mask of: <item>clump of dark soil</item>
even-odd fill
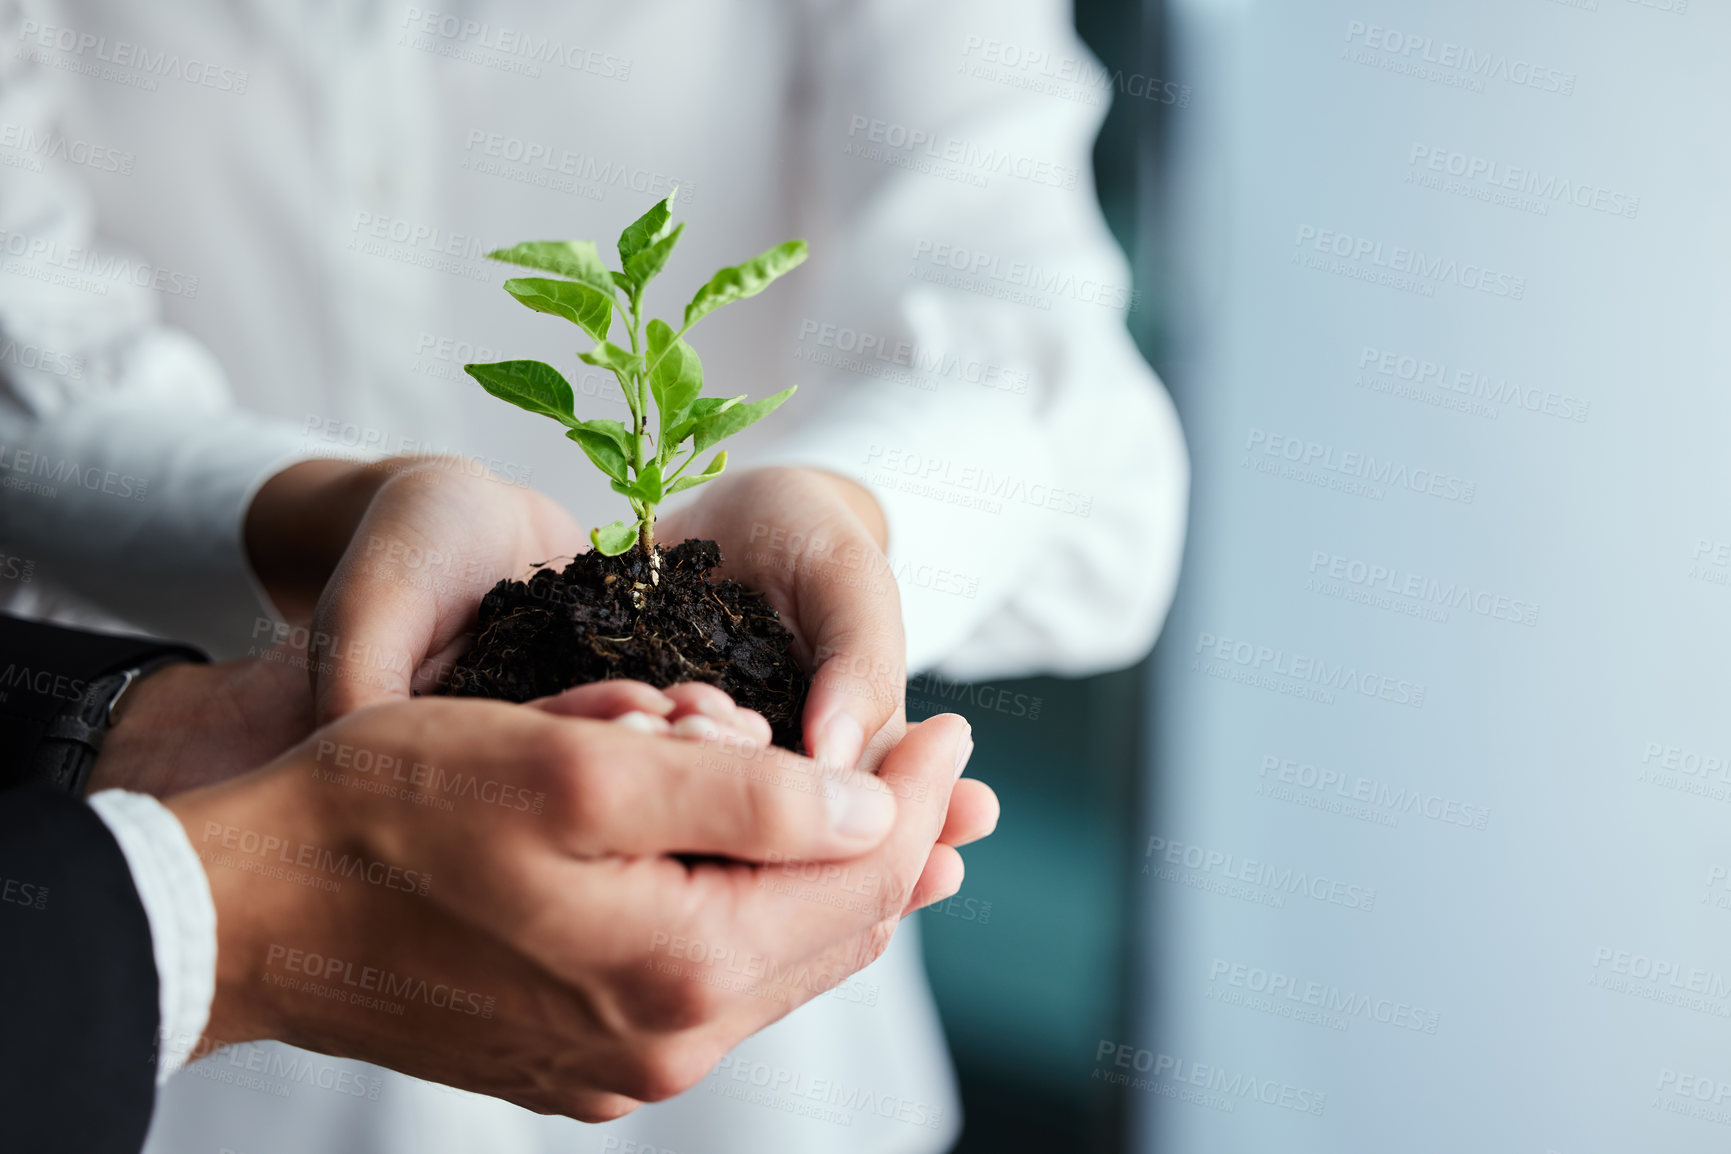
[[[662,688],[683,681],[702,681],[726,691],[739,705],[760,711],[771,724],[776,745],[802,752],[799,721],[810,680],[789,652],[793,638],[763,595],[731,579],[711,580],[710,573],[723,559],[715,541],[690,539],[667,551],[659,547],[659,580],[652,579],[651,562],[638,547],[612,558],[593,551],[576,556],[562,571],[541,567],[526,581],[502,580],[482,600],[475,644],[456,665],[443,693],[523,702],[601,679],[631,678]]]

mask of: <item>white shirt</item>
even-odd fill
[[[1101,220],[1090,181],[1090,146],[1112,91],[1073,33],[1064,3],[651,0],[612,6],[488,0],[416,5],[310,0],[189,0],[169,7],[110,0],[27,1],[0,42],[0,547],[31,563],[10,607],[60,617],[99,614],[238,654],[271,626],[240,550],[239,526],[254,489],[289,460],[354,452],[455,451],[557,496],[587,525],[618,517],[617,500],[552,425],[492,400],[460,373],[463,361],[539,357],[567,371],[585,415],[620,416],[624,405],[575,361],[579,333],[511,302],[482,252],[523,239],[582,235],[603,245],[676,182],[686,237],[649,297],[653,312],[671,315],[708,274],[793,235],[809,239],[813,259],[762,297],[717,313],[692,334],[713,388],[758,396],[799,383],[790,406],[738,439],[733,467],[801,461],[861,478],[885,506],[914,669],[965,678],[1096,671],[1136,659],[1153,641],[1176,579],[1186,494],[1183,444],[1169,402],[1123,326],[1130,272]],[[843,1126],[736,1100],[707,1086],[620,1123],[617,1130],[671,1150],[939,1150],[956,1120],[949,1075],[913,945],[906,935],[863,977],[882,986],[875,1008],[822,999],[743,1047],[765,1063],[944,1108],[938,1129],[864,1115]],[[474,1128],[494,1150],[570,1148],[572,1125],[390,1077],[378,1103],[314,1094],[294,1103],[183,1075],[167,1090],[157,1149],[221,1145],[212,1120],[339,1136],[344,1150],[436,1150]]]

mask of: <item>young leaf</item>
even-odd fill
[[[627,525],[624,521],[615,521],[607,525],[593,529],[590,534],[592,543],[596,550],[606,556],[616,556],[627,551],[638,541],[638,524]]]
[[[611,296],[614,290],[612,278],[602,261],[594,243],[589,241],[541,241],[520,243],[508,249],[496,250],[487,254],[488,258],[561,276],[587,284]]]
[[[653,244],[633,254],[625,263],[626,273],[639,288],[645,286],[662,271],[685,226],[682,222]]]
[[[688,415],[681,421],[665,436],[664,443],[671,448],[679,445],[689,437],[696,425],[715,413],[735,407],[745,400],[744,396],[729,398],[699,398],[692,403]]]
[[[743,264],[718,271],[697,293],[684,312],[684,328],[688,329],[704,316],[727,303],[753,296],[762,291],[777,278],[801,264],[807,257],[807,246],[804,240],[792,240],[776,246]]]
[[[671,206],[677,194],[676,187],[666,198],[654,205],[641,217],[624,230],[619,238],[617,247],[621,262],[629,272],[630,257],[656,243],[666,236],[671,216]]]
[[[702,391],[703,380],[701,363],[695,351],[664,321],[655,318],[647,327],[648,355],[645,362],[650,366],[649,385],[660,415],[661,442],[670,449],[679,442],[667,440],[667,434],[681,422]]]
[[[568,431],[566,436],[579,444],[589,458],[612,480],[616,488],[626,480],[629,454],[621,442],[628,436],[620,422],[591,421],[582,423]],[[617,435],[610,429],[590,427],[604,424],[619,426]]]
[[[633,373],[642,370],[643,358],[609,341],[602,341],[589,352],[579,354],[579,359],[591,365],[625,374]]]
[[[577,325],[598,342],[606,341],[611,320],[612,298],[593,287],[579,282],[536,278],[517,278],[506,281],[504,288],[522,303],[534,310],[562,317]]]
[[[480,383],[487,392],[528,411],[551,417],[573,427],[578,423],[574,415],[574,396],[570,385],[556,369],[539,361],[526,360],[465,365],[465,371]]]
[[[660,503],[664,496],[661,468],[658,461],[651,459],[641,468],[634,482],[627,482],[622,478],[613,481],[610,486],[617,492],[644,504],[653,505]]]
[[[700,452],[747,427],[776,409],[795,391],[795,387],[790,387],[764,399],[723,409],[703,419],[693,428],[694,448]]]
[[[681,476],[666,488],[666,495],[670,496],[712,480],[721,475],[727,463],[727,451],[720,451],[710,462],[701,474]]]

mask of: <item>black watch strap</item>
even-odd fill
[[[0,789],[36,782],[81,795],[107,734],[112,708],[136,681],[169,663],[209,660],[192,647],[150,638],[94,633],[0,615]]]

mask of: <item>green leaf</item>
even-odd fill
[[[645,286],[661,272],[678,241],[685,226],[682,222],[653,244],[633,254],[626,262],[626,272],[640,289]]]
[[[618,421],[585,421],[569,430],[565,436],[579,444],[586,454],[613,482],[616,487],[626,480],[629,454],[626,448],[629,435]],[[605,425],[618,426],[617,434],[610,428],[592,427]]]
[[[777,278],[801,264],[807,257],[807,246],[804,240],[792,240],[779,245],[740,265],[720,270],[699,290],[685,310],[683,327],[688,329],[700,319],[723,305],[758,294]]]
[[[660,463],[652,458],[641,469],[633,482],[626,482],[623,478],[614,480],[611,484],[614,491],[645,504],[652,505],[660,503],[664,495]]]
[[[609,275],[615,284],[629,294],[633,294],[636,290],[635,283],[628,274],[621,270],[610,270]]]
[[[505,282],[505,289],[526,306],[537,311],[564,318],[577,325],[598,342],[606,342],[612,314],[612,298],[592,286],[578,282],[540,278],[517,278]]]
[[[609,295],[615,291],[612,278],[602,261],[594,243],[589,241],[540,241],[520,243],[508,249],[496,250],[487,254],[489,258],[554,274],[587,284]]]
[[[726,451],[721,451],[713,458],[701,474],[681,476],[666,488],[666,495],[670,496],[712,480],[721,475],[726,465],[728,455]]]
[[[638,540],[638,524],[627,525],[624,521],[616,521],[607,525],[593,529],[590,534],[592,543],[596,550],[606,556],[616,556],[629,550]]]
[[[617,247],[621,262],[629,273],[631,257],[661,240],[667,235],[671,214],[671,206],[677,194],[676,186],[666,198],[656,204],[623,231],[619,238]]]
[[[665,444],[668,433],[681,423],[702,392],[703,378],[701,363],[696,353],[665,321],[654,319],[647,326],[649,386],[660,416],[659,434]]]
[[[687,415],[665,438],[664,443],[671,448],[676,447],[690,436],[696,425],[713,414],[737,406],[745,400],[744,396],[729,398],[699,398],[693,402]]]
[[[692,432],[695,450],[700,452],[749,426],[776,409],[796,390],[794,386],[758,401],[733,406],[714,413],[696,424]]]
[[[528,411],[551,417],[568,425],[576,425],[573,392],[570,385],[556,369],[539,361],[526,360],[464,365],[465,371],[480,383],[487,392]]]
[[[620,421],[612,419],[593,419],[580,422],[579,426],[584,432],[598,434],[612,441],[628,459],[632,453],[631,433],[628,427]]]
[[[591,365],[624,374],[630,374],[640,371],[643,365],[643,358],[609,341],[602,341],[587,353],[579,353],[579,359]]]

